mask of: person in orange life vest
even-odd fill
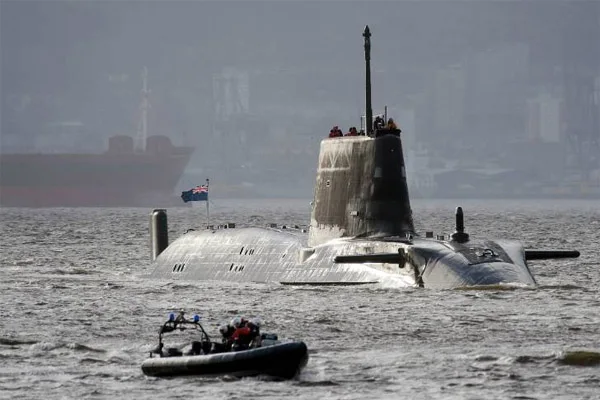
[[[356,127],[352,127],[348,130],[350,131],[344,136],[358,136],[358,132]]]
[[[389,118],[386,127],[386,129],[390,130],[394,130],[398,129],[397,126],[392,118]]]

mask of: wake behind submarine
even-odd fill
[[[509,240],[494,240],[472,237],[465,231],[463,212],[459,206],[456,210],[456,232],[449,237],[433,238],[429,232],[424,239],[415,232],[407,184],[400,129],[373,129],[370,76],[370,31],[368,25],[363,32],[366,69],[366,135],[324,139],[321,143],[310,223],[308,234],[298,230],[256,227],[220,229],[188,232],[168,245],[166,210],[154,210],[152,214],[152,252],[156,267],[149,277],[165,279],[242,281],[249,282],[275,282],[297,285],[393,283],[409,286],[448,289],[479,286],[512,284],[534,286],[536,282],[528,266],[528,261],[579,256],[579,251],[549,250],[525,250],[520,242]]]

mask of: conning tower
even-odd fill
[[[370,31],[368,25],[363,32],[364,39],[366,70],[366,136],[352,136],[324,139],[321,143],[314,196],[308,246],[314,246],[339,237],[365,237],[402,236],[414,233],[414,228],[408,190],[400,130],[396,129],[385,129],[373,130],[372,121],[370,74]]]

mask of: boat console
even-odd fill
[[[186,319],[184,311],[180,311],[176,317],[174,313],[169,313],[169,318],[159,330],[159,343],[157,347],[149,353],[151,358],[157,354],[161,357],[166,357],[181,356],[185,354],[177,347],[168,347],[165,352],[163,340],[163,334],[178,331],[193,330],[200,334],[200,340],[195,340],[191,342],[191,349],[184,355],[192,355],[209,354],[213,347],[209,336],[199,322],[200,318],[198,315],[194,315],[193,319]]]

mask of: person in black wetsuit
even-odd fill
[[[235,330],[234,326],[231,324],[224,324],[219,327],[219,331],[221,335],[221,343],[215,342],[213,344],[212,353],[218,353],[223,352],[230,351],[232,343],[232,335]]]

